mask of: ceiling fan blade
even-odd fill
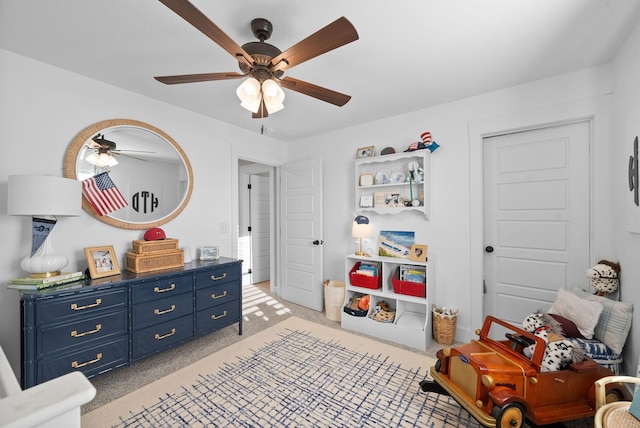
[[[281,85],[287,89],[295,91],[318,99],[338,106],[344,106],[351,98],[351,96],[344,94],[325,88],[306,82],[290,77],[286,77],[279,81]]]
[[[118,152],[114,152],[112,153],[119,156],[123,156],[137,160],[145,162],[149,162],[149,160],[134,156]]]
[[[122,149],[124,150],[117,149],[119,150],[112,150],[109,152],[116,154],[122,154],[126,155],[127,154],[123,152],[145,153],[157,153],[153,151],[137,150]]]
[[[272,59],[273,68],[272,71],[289,69],[301,63],[332,50],[354,41],[359,38],[357,31],[346,17],[341,17],[332,23],[319,30],[278,55]],[[287,62],[282,63],[283,60]]]
[[[239,45],[234,41],[223,31],[198,9],[187,0],[161,0],[159,1],[180,16],[201,32],[228,52],[235,58],[241,57],[251,65],[254,61],[252,57]]]
[[[183,75],[161,76],[155,76],[154,79],[165,84],[178,84],[185,83],[202,82],[220,80],[236,79],[244,77],[242,74],[234,72],[223,72],[219,73],[213,73],[191,74]]]

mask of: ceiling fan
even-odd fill
[[[120,150],[116,149],[116,143],[105,138],[103,134],[98,134],[87,142],[87,147],[94,150],[94,151],[85,158],[90,164],[100,167],[110,167],[119,164],[114,155],[126,156],[138,160],[147,162],[149,160],[127,154],[122,152],[153,153],[149,151],[131,150]]]
[[[258,42],[250,42],[240,46],[199,10],[187,0],[159,0],[165,5],[223,48],[237,60],[242,73],[234,72],[209,73],[167,76],[156,76],[155,79],[165,84],[175,84],[248,78],[239,88],[237,92],[242,101],[242,106],[252,111],[252,118],[262,118],[283,108],[282,102],[284,95],[280,86],[338,106],[343,106],[350,100],[351,96],[290,77],[283,77],[284,72],[295,66],[315,57],[354,41],[360,38],[353,26],[344,16],[307,37],[283,52],[276,47],[264,42],[270,38],[273,28],[271,22],[263,18],[257,18],[251,21],[251,29]]]

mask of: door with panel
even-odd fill
[[[585,121],[483,139],[484,187],[484,237],[485,245],[484,268],[485,290],[484,315],[491,315],[519,324],[527,314],[550,306],[559,288],[569,289],[584,283],[586,270],[590,264],[590,123]]]

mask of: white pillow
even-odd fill
[[[572,293],[560,288],[557,293],[555,300],[548,313],[559,315],[574,322],[582,335],[587,339],[592,339],[594,334],[595,327],[598,322],[600,315],[603,310],[603,304],[599,302],[583,299]]]

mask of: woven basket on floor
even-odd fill
[[[433,320],[433,337],[439,344],[448,345],[454,345],[457,322],[457,316],[458,310],[451,311],[451,315],[444,314],[441,308],[439,308],[434,305],[432,306]]]

